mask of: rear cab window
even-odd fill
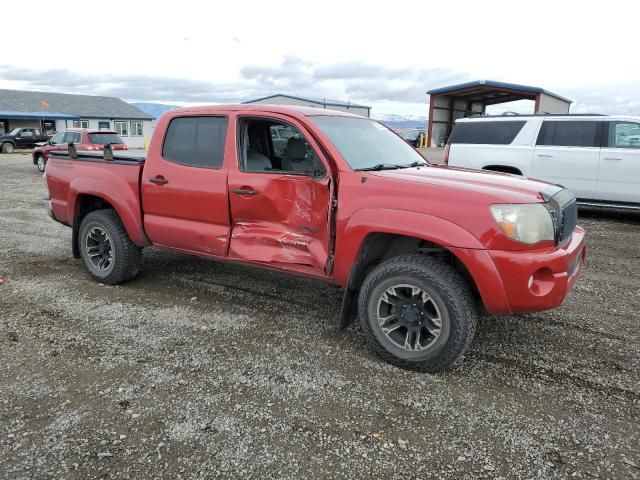
[[[523,120],[517,121],[491,121],[461,122],[456,125],[448,141],[449,144],[479,144],[510,145],[527,122]]]
[[[228,122],[228,117],[178,117],[171,120],[165,136],[162,151],[163,158],[173,163],[200,168],[220,169],[223,163],[225,144]]]

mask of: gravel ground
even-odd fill
[[[446,374],[432,375],[407,372],[381,362],[368,351],[358,325],[342,332],[335,328],[342,293],[333,286],[261,270],[206,261],[151,249],[144,250],[144,274],[126,286],[106,287],[90,280],[81,262],[71,258],[70,230],[50,220],[40,204],[46,189],[27,155],[0,155],[0,303],[0,478],[22,479],[157,478],[565,478],[640,478],[640,441],[640,217],[595,213],[582,214],[581,223],[588,231],[588,265],[566,304],[554,311],[517,317],[485,317],[464,363]]]

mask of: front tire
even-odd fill
[[[14,153],[15,149],[14,145],[13,144],[9,142],[6,142],[2,144],[2,151],[3,153],[10,154]]]
[[[78,246],[86,267],[93,278],[104,284],[118,284],[134,278],[139,272],[142,259],[141,248],[136,246],[130,239],[117,213],[111,209],[92,211],[83,218],[79,231],[78,240]]]
[[[43,155],[39,155],[36,157],[36,161],[35,163],[39,172],[44,173],[46,166],[46,162]]]
[[[422,255],[406,255],[392,258],[382,263],[369,273],[362,285],[359,296],[359,314],[364,332],[373,351],[384,360],[401,367],[424,372],[437,372],[447,369],[464,355],[474,335],[477,322],[477,313],[471,292],[463,277],[448,264],[438,259]]]

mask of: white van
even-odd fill
[[[461,119],[457,121],[446,147],[445,162],[450,165],[512,173],[542,180],[561,185],[572,190],[582,205],[588,205],[640,210],[640,118],[591,115],[534,115],[528,116],[511,115],[507,116],[489,116]]]

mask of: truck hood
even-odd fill
[[[541,181],[528,179],[524,177],[510,174],[438,165],[433,165],[428,167],[412,168],[393,170],[386,170],[371,172],[373,175],[391,180],[397,180],[446,187],[450,189],[460,189],[474,192],[492,197],[498,202],[526,203],[543,201],[559,192],[563,187]]]

